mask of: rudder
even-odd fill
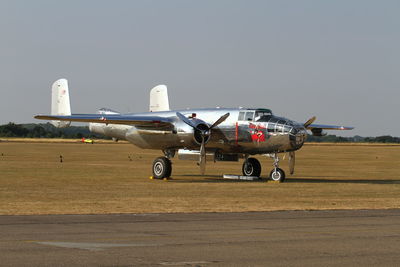
[[[164,111],[168,111],[170,110],[169,105],[168,94],[166,85],[159,85],[150,90],[150,106],[149,108],[150,112]]]
[[[66,79],[60,79],[56,81],[55,81],[52,86],[52,96],[51,111],[51,115],[67,115],[65,116],[71,115],[70,99],[69,95],[68,82]],[[69,126],[71,122],[65,121],[51,121],[51,122],[55,127],[60,128],[64,128]]]

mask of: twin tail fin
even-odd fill
[[[66,79],[59,79],[53,83],[52,88],[51,116],[52,115],[67,115],[65,116],[71,115],[71,110],[69,93],[68,82]],[[54,120],[50,122],[56,127],[59,128],[65,128],[69,126],[71,122],[65,121],[54,121]]]

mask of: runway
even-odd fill
[[[169,214],[76,215],[10,216],[0,216],[0,265],[5,266],[268,266],[364,266],[368,265],[393,266],[400,264],[400,210],[357,210],[353,211],[292,211],[270,212],[225,213]]]

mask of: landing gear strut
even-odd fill
[[[270,173],[270,179],[277,182],[284,182],[285,178],[285,172],[280,168],[279,167],[279,158],[276,152],[275,154],[274,152],[273,156],[274,162],[273,164],[274,168]]]
[[[158,179],[169,178],[171,174],[172,170],[172,165],[170,160],[166,157],[159,157],[155,159],[152,166],[153,178]]]
[[[242,168],[242,172],[244,176],[253,176],[260,177],[261,171],[261,165],[259,161],[255,158],[246,158],[243,164]]]

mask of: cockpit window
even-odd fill
[[[293,127],[288,125],[284,125],[284,131],[285,133],[289,133]]]
[[[256,116],[265,116],[272,115],[272,112],[270,110],[264,109],[266,110],[256,110]]]
[[[252,121],[253,120],[254,112],[246,112],[245,116],[245,120],[248,121]]]
[[[245,112],[239,112],[239,116],[238,119],[239,121],[243,121],[245,116]]]
[[[253,121],[253,120],[257,122],[268,122],[273,115],[271,110],[269,109],[257,109],[255,110],[239,111],[238,121]]]
[[[268,125],[267,131],[270,132],[275,132],[275,130],[276,124],[272,122],[269,122]]]
[[[283,132],[284,128],[282,124],[278,123],[277,122],[276,128],[276,132],[279,132],[277,133]]]
[[[262,122],[268,122],[272,116],[272,114],[271,110],[267,109],[259,109],[261,110],[256,110],[255,115],[255,121]]]
[[[271,119],[272,115],[270,114],[261,114],[263,113],[259,114],[261,113],[257,114],[256,112],[255,121],[260,122],[267,122]]]

